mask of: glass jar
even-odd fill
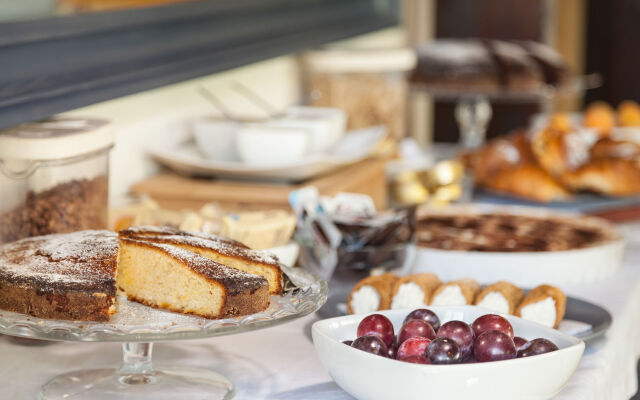
[[[15,241],[26,237],[57,233],[64,233],[87,229],[102,229],[107,228],[109,152],[114,143],[114,136],[107,121],[80,119],[60,119],[26,124],[0,132],[0,243]]]
[[[416,56],[412,50],[403,48],[390,49],[334,50],[318,51],[307,53],[303,58],[307,89],[310,94],[310,103],[314,106],[340,108],[348,114],[348,129],[357,129],[377,125],[386,125],[392,138],[402,138],[405,134],[407,98],[408,87],[406,73],[415,66]]]

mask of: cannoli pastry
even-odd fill
[[[391,309],[413,309],[423,307],[427,305],[435,289],[442,284],[441,280],[435,275],[430,273],[421,273],[402,277],[396,281],[392,291]]]
[[[431,298],[430,305],[435,306],[447,306],[468,305],[472,304],[476,296],[480,289],[480,284],[474,279],[468,278],[464,279],[448,282],[441,285],[435,290]]]
[[[505,314],[513,314],[516,308],[520,303],[524,297],[524,291],[518,287],[509,282],[503,281],[499,281],[486,287],[476,296],[475,305],[493,310],[493,311]]]
[[[357,283],[350,293],[347,303],[348,310],[350,314],[355,314],[370,313],[379,310],[386,310],[390,308],[392,291],[394,285],[398,278],[395,274],[387,273],[381,275],[371,276],[364,279]]]
[[[532,289],[516,309],[516,316],[550,327],[557,328],[565,313],[566,305],[566,295],[558,288],[548,285],[542,285]]]

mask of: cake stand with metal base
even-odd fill
[[[263,312],[237,318],[211,320],[150,308],[123,298],[119,299],[119,310],[108,323],[46,320],[15,313],[0,311],[0,334],[46,340],[71,341],[123,342],[123,361],[120,368],[73,371],[55,377],[42,386],[39,396],[42,400],[108,399],[112,400],[217,399],[231,399],[234,395],[233,383],[221,374],[205,369],[181,367],[155,368],[152,362],[153,342],[174,340],[195,339],[234,334],[273,326],[305,316],[317,310],[325,303],[327,296],[327,283],[299,268],[282,268],[297,288],[289,290],[281,296],[271,296],[271,306]]]

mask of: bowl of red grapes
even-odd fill
[[[338,385],[358,399],[425,399],[424,390],[432,397],[486,399],[490,400],[523,398],[530,399],[548,399],[558,393],[576,369],[584,351],[584,342],[555,330],[513,316],[488,313],[486,309],[470,306],[433,307],[410,310],[390,310],[368,315],[352,315],[319,321],[313,325],[312,333],[318,356]]]

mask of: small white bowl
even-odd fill
[[[309,152],[309,148],[311,140],[311,136],[310,132],[304,129],[291,127],[273,126],[268,123],[262,123],[258,124],[246,124],[239,129],[236,136],[236,148],[240,159],[246,163],[256,165],[269,165],[286,164],[300,159]]]
[[[199,149],[207,158],[218,161],[237,161],[236,142],[236,134],[240,128],[240,124],[234,121],[210,119],[203,118],[192,122],[193,137]]]
[[[273,126],[300,128],[310,131],[312,136],[310,147],[310,152],[315,153],[324,152],[328,150],[344,136],[347,118],[345,111],[335,108],[296,106],[287,109],[285,117],[277,120],[271,121],[269,124]]]
[[[529,340],[542,337],[550,340],[558,346],[558,351],[526,358],[484,363],[449,365],[423,365],[407,363],[373,355],[346,345],[341,341],[355,339],[358,324],[366,316],[361,314],[334,318],[316,322],[312,327],[313,341],[319,358],[337,384],[344,390],[356,398],[363,400],[413,399],[484,400],[538,400],[549,399],[559,392],[575,371],[581,359],[585,346],[583,341],[560,332],[510,315],[502,315],[512,323],[515,334]],[[453,307],[429,307],[444,322],[454,319],[472,323],[477,317],[492,312],[483,308],[471,306]],[[379,311],[391,320],[397,333],[405,317],[412,310]]]

